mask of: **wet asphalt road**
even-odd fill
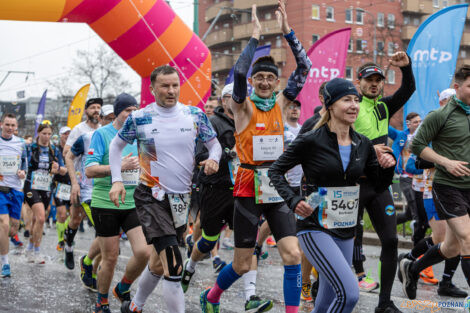
[[[29,313],[56,312],[76,313],[91,312],[97,295],[83,288],[79,279],[79,268],[78,263],[79,257],[85,253],[94,234],[90,229],[86,228],[85,233],[78,233],[76,237],[75,255],[76,267],[72,271],[65,268],[63,261],[63,253],[55,250],[57,236],[55,228],[47,229],[42,244],[42,253],[47,257],[47,263],[43,265],[27,264],[23,249],[16,249],[11,246],[10,261],[12,269],[12,278],[0,279],[0,312],[25,312]],[[280,262],[279,254],[275,248],[268,248],[269,257],[260,263],[257,284],[257,293],[260,297],[273,299],[275,303],[274,308],[270,312],[277,313],[284,312],[282,284],[283,269]],[[201,312],[199,306],[199,295],[202,290],[213,285],[215,278],[210,260],[206,260],[199,264],[191,285],[186,295],[186,312],[191,313]],[[240,278],[222,297],[221,313],[244,312],[243,282]],[[398,280],[396,278],[392,293],[392,299],[395,303],[404,313],[419,312],[463,312],[463,308],[455,309],[433,308],[418,306],[411,308],[407,303]],[[378,300],[378,292],[362,293],[354,312],[373,312]],[[159,285],[149,299],[144,309],[145,312],[167,312],[165,305],[161,297],[161,285]],[[128,241],[121,241],[121,253],[114,277],[112,288],[122,277],[123,271],[130,254],[130,247]],[[437,295],[437,286],[424,285],[420,283],[417,298],[421,300],[441,301],[454,300],[451,298],[444,298]],[[371,271],[372,277],[377,278],[377,266],[380,248],[372,246],[365,246],[365,251],[367,258],[365,268]],[[454,278],[454,283],[468,291],[467,285],[459,266]],[[112,312],[120,312],[120,303],[110,294],[110,304]],[[313,308],[313,303],[302,303],[299,312],[311,312]],[[230,261],[233,251],[221,250],[220,254],[224,260]],[[434,267],[434,271],[437,278],[442,277],[443,263]],[[132,293],[136,293],[137,281],[132,288]],[[25,239],[20,234],[20,239]]]

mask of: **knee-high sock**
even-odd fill
[[[413,263],[410,269],[411,273],[417,278],[419,277],[419,273],[426,268],[433,265],[445,260],[444,256],[441,254],[440,249],[440,244],[438,244],[433,246],[424,254],[422,258],[414,262]]]
[[[415,260],[425,253],[428,249],[434,245],[432,238],[433,237],[426,237],[419,241],[413,248],[409,253],[408,256],[413,260]]]
[[[232,262],[224,267],[218,276],[217,280],[214,286],[210,291],[207,296],[208,301],[212,303],[219,303],[220,301],[221,294],[232,285],[235,281],[241,277],[233,269]]]
[[[171,276],[169,277],[164,277],[162,284],[163,288],[163,297],[165,301],[167,308],[168,312],[181,313],[185,313],[185,308],[184,295],[183,290],[181,286],[181,276]]]
[[[152,273],[147,266],[141,275],[138,284],[137,292],[131,301],[137,306],[137,310],[142,310],[143,307],[149,295],[151,294],[158,284],[161,278],[161,276]]]
[[[251,296],[256,294],[256,288],[257,270],[252,270],[242,275],[242,276],[244,283],[244,288],[245,300],[247,301],[249,300]]]
[[[456,270],[460,262],[460,255],[453,258],[447,259],[445,261],[445,265],[443,274],[442,279],[444,281],[451,281]]]
[[[461,258],[461,267],[465,276],[468,285],[470,286],[470,255],[462,255]]]
[[[67,228],[65,232],[67,245],[70,247],[72,246],[74,239],[75,236],[77,232],[78,228],[76,229],[71,229],[68,225]]]
[[[286,313],[294,313],[298,312],[298,308],[300,304],[301,282],[302,282],[301,273],[301,264],[295,265],[284,265],[284,281],[283,283],[284,297],[286,308]]]
[[[64,223],[56,222],[56,228],[59,242],[64,240],[65,225]]]

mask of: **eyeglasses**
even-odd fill
[[[292,110],[297,109],[301,110],[300,109],[300,107],[296,105],[289,105],[287,108]]]
[[[269,83],[271,83],[277,80],[277,77],[273,75],[264,76],[262,75],[258,75],[252,78],[257,82],[262,82],[266,80]]]

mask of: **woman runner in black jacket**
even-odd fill
[[[382,154],[377,157],[371,142],[364,136],[354,131],[352,126],[356,119],[359,111],[359,95],[353,84],[347,80],[336,78],[326,84],[324,93],[326,112],[313,130],[298,136],[271,167],[268,174],[273,184],[289,206],[297,215],[297,234],[302,249],[313,266],[318,270],[320,277],[320,285],[313,312],[351,312],[358,300],[359,294],[357,279],[350,269],[352,258],[353,240],[359,204],[359,188],[358,181],[363,175],[375,182],[377,190],[384,190],[390,185],[393,175],[395,160],[392,154]],[[303,190],[308,197],[299,196],[290,189],[284,175],[288,170],[298,164],[301,164],[306,180]],[[321,201],[318,206],[319,196]]]

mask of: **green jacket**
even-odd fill
[[[424,149],[432,142],[432,148],[436,153],[449,159],[470,162],[470,115],[467,115],[463,109],[459,106],[454,97],[446,105],[429,113],[424,120],[412,142],[412,151],[415,155],[419,156]],[[441,184],[463,189],[470,189],[470,177],[466,176],[462,177],[456,177],[451,174],[443,167],[436,164],[436,173],[434,178],[434,182]]]

